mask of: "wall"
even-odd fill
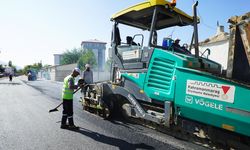
[[[68,65],[64,65],[54,66],[46,68],[44,68],[38,73],[40,78],[46,79],[47,80],[58,81],[63,82],[63,80],[67,75],[71,74],[73,69],[78,65],[76,64],[70,64]],[[110,72],[106,71],[94,71],[93,74],[93,78],[94,82],[105,81],[110,80]],[[81,74],[76,80],[81,77],[83,76]]]
[[[64,65],[56,66],[55,69],[56,67],[55,71],[56,69],[55,77],[55,81],[63,81],[63,79],[67,76],[72,73],[72,71],[76,66],[77,68],[77,64],[67,64],[69,65]]]
[[[220,41],[218,42],[205,44],[199,47],[199,51],[201,52],[200,55],[208,48],[212,51],[211,52],[208,58],[213,61],[217,62],[222,65],[222,69],[226,70],[227,68],[228,54],[229,44],[228,40],[223,40],[225,41]],[[204,55],[206,57],[207,55],[207,51]],[[194,51],[195,50],[192,50],[192,54]]]
[[[99,74],[96,70],[94,73],[93,71],[93,78],[94,82],[105,81],[110,80],[110,72],[105,71],[103,72],[99,72]]]
[[[39,74],[40,76],[38,77],[48,80],[56,81],[60,81],[62,82],[64,78],[68,75],[72,73],[72,70],[78,65],[76,64],[67,64],[69,65],[64,65],[52,66],[47,68],[43,68],[40,72]]]

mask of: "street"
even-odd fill
[[[32,149],[41,150],[47,149],[52,150],[58,149],[62,150],[89,149],[118,149],[122,150],[145,149],[162,149],[166,150],[179,149],[205,149],[203,147],[190,143],[175,138],[156,131],[139,125],[128,123],[123,120],[106,120],[94,115],[83,111],[80,102],[79,104],[80,91],[74,97],[74,116],[75,124],[80,127],[80,131],[75,131],[60,129],[61,114],[62,108],[59,108],[59,112],[48,113],[48,111],[58,105],[61,101],[61,91],[62,83],[38,79],[37,81],[28,81],[26,76],[13,78],[13,82],[9,82],[8,79],[0,79],[0,86],[1,93],[0,98],[0,150],[34,150]]]

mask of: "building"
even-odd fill
[[[54,54],[54,65],[61,65],[62,54]]]
[[[58,81],[62,82],[64,78],[68,75],[72,73],[72,71],[76,66],[77,68],[77,64],[69,64],[65,65],[62,65],[50,66],[42,68],[39,73],[40,74],[40,78],[42,78],[47,80]]]
[[[105,58],[106,44],[107,44],[106,42],[102,42],[96,39],[91,40],[83,41],[82,40],[81,47],[84,49],[91,49],[95,55],[97,63],[98,68],[96,68],[100,71],[104,71],[105,62]]]
[[[76,66],[77,68],[77,64],[75,63],[76,64],[59,65],[55,66],[51,66],[45,67],[40,70],[38,74],[38,77],[46,80],[56,81],[63,82],[64,78],[68,75],[72,73],[72,71]],[[101,72],[95,71],[93,73],[93,78],[94,82],[106,81],[110,79],[110,72],[104,71]],[[76,80],[82,77],[82,74],[76,78]]]
[[[210,59],[221,64],[222,65],[222,69],[225,70],[227,69],[228,56],[229,44],[229,33],[225,32],[224,30],[224,26],[219,26],[218,24],[217,29],[217,33],[213,36],[199,43],[199,51],[201,52],[200,55],[201,56],[204,51],[205,53],[204,52],[203,58],[205,54],[205,56],[207,56],[207,52],[205,52],[206,48],[207,49],[210,49],[210,55],[207,57]]]
[[[111,59],[112,57],[112,48],[108,48],[108,59]]]

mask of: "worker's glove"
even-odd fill
[[[80,86],[84,84],[85,84],[84,79],[79,79],[77,85]]]
[[[79,87],[82,88],[86,85],[84,84],[80,84]]]

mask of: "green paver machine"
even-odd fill
[[[93,86],[93,90],[89,91],[89,95],[84,97],[82,103],[86,110],[95,109],[104,114],[103,116],[108,117],[119,110],[126,117],[141,119],[169,128],[180,128],[190,133],[198,133],[198,136],[209,139],[222,137],[222,139],[226,136],[228,140],[223,141],[225,145],[232,145],[228,143],[233,139],[249,146],[250,126],[250,60],[249,47],[250,37],[249,13],[239,21],[232,21],[230,37],[229,71],[227,75],[223,75],[221,65],[209,59],[199,56],[198,37],[198,32],[197,25],[199,21],[196,14],[197,1],[193,6],[193,16],[188,15],[179,9],[175,7],[176,3],[163,0],[150,0],[139,4],[132,6],[113,15],[111,19],[114,23],[112,33],[112,60],[111,81],[99,83]],[[159,39],[160,32],[175,26],[181,27],[190,26],[193,30],[190,47],[192,48],[176,46],[173,39],[169,38]],[[146,34],[134,33],[132,40],[136,40],[140,43],[128,41],[124,42],[121,37],[122,33],[121,29],[129,26],[131,30],[138,29]],[[236,44],[232,44],[233,39],[238,39]],[[195,53],[191,55],[190,48],[194,49]],[[241,70],[237,69],[237,65],[242,65]],[[148,46],[143,46],[146,40]],[[239,73],[245,76],[239,78]],[[232,45],[237,45],[235,49]]]

